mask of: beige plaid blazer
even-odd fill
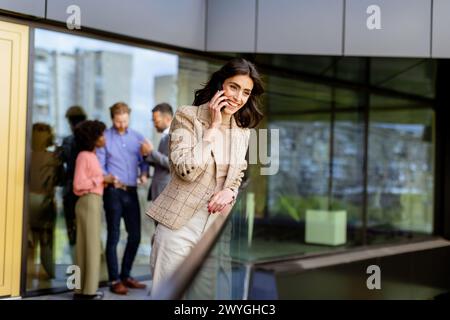
[[[171,229],[178,229],[185,225],[196,212],[203,208],[207,211],[207,205],[214,192],[216,184],[216,165],[212,143],[203,139],[204,131],[209,127],[211,118],[207,104],[199,106],[182,106],[178,108],[171,125],[169,133],[169,159],[171,178],[170,182],[162,192],[150,205],[146,214]],[[245,171],[247,167],[246,155],[250,134],[250,129],[238,127],[233,115],[231,119],[231,146],[229,158],[229,168],[223,187],[233,189],[236,197]],[[231,202],[231,208],[236,201]]]

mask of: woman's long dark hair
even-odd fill
[[[222,89],[222,85],[226,79],[238,75],[247,75],[253,80],[253,88],[250,96],[246,104],[235,113],[235,119],[238,126],[245,128],[255,128],[263,118],[262,112],[258,109],[260,96],[264,93],[264,90],[261,78],[254,65],[250,62],[242,58],[235,58],[226,63],[221,69],[213,73],[209,81],[205,84],[203,88],[195,91],[195,99],[192,105],[199,106],[210,101],[217,91]]]

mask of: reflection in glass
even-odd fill
[[[376,86],[387,88],[402,92],[433,98],[435,96],[434,83],[434,78],[436,71],[436,61],[429,59],[417,59],[413,58],[403,59],[375,58],[371,60],[371,76],[370,83]]]
[[[161,137],[153,127],[151,110],[157,103],[166,102],[172,105],[175,110],[178,106],[192,104],[194,91],[200,87],[208,78],[209,74],[217,69],[222,63],[180,56],[169,53],[40,29],[35,29],[33,102],[31,111],[32,123],[46,123],[53,128],[54,136],[54,149],[65,173],[63,181],[59,181],[53,188],[53,209],[45,209],[46,214],[53,216],[54,233],[51,237],[53,245],[54,278],[38,277],[30,266],[27,270],[27,290],[60,287],[65,289],[67,277],[66,268],[74,263],[74,246],[76,242],[72,221],[72,203],[76,201],[70,189],[72,170],[71,159],[75,157],[70,115],[74,110],[70,106],[80,106],[88,119],[98,119],[111,126],[109,107],[117,101],[125,101],[132,109],[130,123],[130,127],[139,132],[157,146]],[[151,240],[154,230],[154,224],[145,214],[148,205],[147,196],[151,178],[147,184],[138,188],[138,194],[142,219],[141,241],[133,267],[132,275],[150,277],[149,259],[151,251]],[[126,241],[126,230],[121,223],[121,236],[117,252],[119,258],[123,255]],[[107,280],[105,255],[102,253],[101,281]],[[106,225],[104,215],[102,221],[102,246],[106,245]]]
[[[434,164],[433,111],[425,109],[423,110],[405,110],[386,112],[371,111],[370,119],[368,189],[369,204],[368,213],[368,227],[375,233],[382,231],[389,237],[406,232],[415,232],[428,234],[432,233],[433,217]]]
[[[278,174],[269,177],[269,186],[268,209],[272,217],[278,216],[291,219],[297,222],[304,220],[306,209],[328,209],[328,188],[329,144],[330,127],[329,116],[319,116],[317,117],[293,122],[283,121],[272,121],[269,128],[280,129],[280,165]]]
[[[290,75],[285,77],[279,72],[265,74],[267,94],[264,99],[265,118],[261,128],[280,129],[279,172],[273,176],[261,176],[259,164],[250,164],[248,169],[249,185],[238,201],[242,207],[230,220],[231,229],[223,234],[224,242],[214,250],[206,266],[215,272],[203,271],[205,287],[192,295],[228,299],[231,280],[231,298],[242,298],[246,264],[282,257],[329,251],[336,247],[305,243],[305,216],[308,209],[329,211],[345,210],[347,214],[348,245],[361,244],[355,233],[366,222],[369,244],[432,232],[433,221],[434,157],[434,128],[432,108],[414,100],[404,100],[397,95],[385,96],[377,89],[377,95],[371,93],[374,86],[434,98],[434,62],[417,59],[400,59],[370,58],[370,70],[366,70],[369,58],[308,57],[289,55],[255,55],[256,63],[272,66],[277,70],[287,69]],[[127,101],[132,109],[131,126],[157,145],[159,137],[152,128],[150,110],[156,103],[165,101],[175,107],[192,103],[193,93],[222,62],[215,63],[205,59],[197,59],[119,44],[37,29],[35,33],[34,88],[32,123],[41,127],[32,135],[43,141],[36,149],[34,137],[29,158],[28,228],[29,260],[27,282],[28,289],[65,287],[67,265],[73,264],[72,251],[74,240],[70,235],[63,200],[68,191],[59,177],[60,168],[68,169],[69,163],[60,157],[64,138],[71,136],[71,129],[65,115],[69,106],[82,105],[89,119],[99,119],[110,125],[109,106],[116,101]],[[142,239],[132,274],[149,275],[150,240],[154,229],[153,223],[143,216]],[[138,189],[141,205],[141,213],[145,213],[148,185]],[[368,94],[370,94],[370,121],[362,116]],[[252,199],[253,214],[246,216],[247,199]],[[119,243],[118,256],[123,254],[125,238]],[[103,260],[102,280],[106,280],[106,267]],[[364,172],[364,158],[368,156],[368,171]],[[103,220],[103,246],[106,239],[106,228]],[[364,192],[367,186],[367,205],[364,209]],[[368,154],[364,154],[366,137],[368,141]],[[370,73],[370,86],[363,82]],[[345,80],[344,86],[339,86],[340,80]],[[369,135],[365,137],[365,125]],[[368,181],[363,185],[366,173]]]
[[[267,77],[267,93],[266,95],[268,111],[275,115],[285,115],[292,116],[300,112],[306,112],[314,110],[321,110],[323,111],[329,109],[332,101],[331,88],[325,85],[275,76],[268,75]]]
[[[363,178],[364,148],[364,123],[360,112],[356,111],[352,113],[337,113],[335,119],[333,131],[334,131],[334,142],[332,160],[332,179],[330,182],[332,185],[332,193],[331,206],[332,210],[345,210],[350,234],[348,235],[349,241],[356,240],[357,235],[356,231],[361,230],[363,211],[363,188],[364,182]]]
[[[29,213],[28,220],[29,224],[28,237],[28,251],[29,271],[45,278],[55,278],[54,233],[56,221],[56,212],[55,189],[61,178],[61,164],[56,154],[49,149],[54,146],[54,138],[52,129],[48,124],[42,123],[35,123],[32,128],[30,172],[28,201],[29,203]]]
[[[87,118],[101,120],[110,126],[109,106],[118,101],[126,101],[132,109],[130,126],[141,133],[158,146],[159,136],[153,128],[151,117],[151,108],[159,102],[166,102],[178,106],[178,56],[166,53],[40,29],[35,29],[33,105],[30,111],[33,124],[45,122],[52,130],[54,135],[52,145],[28,155],[30,170],[28,174],[30,178],[29,211],[29,221],[35,233],[29,232],[31,246],[29,250],[30,261],[27,272],[27,290],[50,288],[65,288],[67,277],[66,271],[68,266],[74,264],[75,231],[73,225],[73,204],[76,200],[71,191],[72,160],[77,156],[72,144],[72,127],[70,113],[75,110],[70,106],[81,106]],[[133,275],[149,277],[149,257],[151,249],[150,241],[154,228],[153,222],[142,216],[142,238],[133,269]],[[48,166],[42,171],[36,169],[40,162],[53,160],[64,174],[63,180],[52,179],[55,171]],[[147,206],[148,185],[139,188],[138,193],[143,216]],[[122,223],[122,238],[119,243],[118,250],[119,257],[123,254],[126,234]],[[101,280],[107,280],[105,259],[103,254]],[[106,226],[103,216],[102,223],[102,234],[103,248],[106,242]],[[41,276],[34,271],[41,268]],[[187,77],[183,80],[189,82],[191,78]],[[45,197],[42,189],[45,183]],[[35,162],[37,155],[41,160]]]
[[[75,138],[73,133],[76,125],[87,119],[86,113],[81,106],[71,106],[65,114],[70,126],[72,134],[69,135],[63,138],[62,144],[59,151],[61,160],[64,166],[64,177],[62,194],[63,192],[63,207],[67,233],[69,244],[72,248],[76,243],[75,207],[78,197],[73,192],[73,184],[76,159],[80,150],[75,142]],[[73,253],[75,249],[71,248],[72,256],[72,260],[74,260]]]

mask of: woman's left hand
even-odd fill
[[[233,201],[234,197],[234,193],[231,189],[227,188],[225,189],[220,191],[214,194],[211,199],[208,205],[208,212],[210,213],[214,213],[222,211],[225,207]]]

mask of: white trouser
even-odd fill
[[[173,230],[159,223],[156,228],[154,242],[152,248],[150,260],[150,264],[152,276],[152,292],[155,292],[162,281],[170,277],[177,268],[189,254],[191,250],[200,239],[204,232],[215,219],[218,214],[210,214],[206,208],[196,212],[186,225],[177,230]]]

